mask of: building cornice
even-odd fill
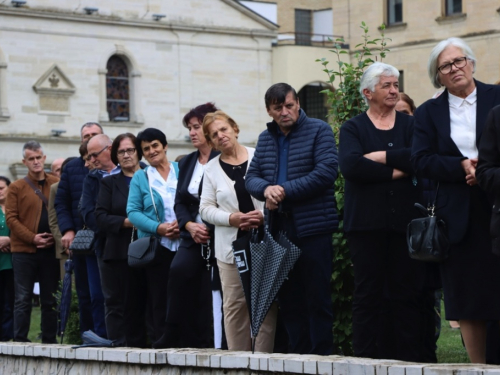
[[[168,22],[148,20],[128,20],[113,16],[90,15],[68,12],[57,11],[53,9],[42,10],[38,9],[37,10],[26,8],[16,8],[0,6],[0,15],[36,18],[52,20],[87,23],[94,24],[132,27],[136,27],[179,32],[183,31],[188,32],[223,34],[237,35],[259,37],[276,38],[277,32],[277,26],[259,16],[254,16],[250,18],[257,20],[261,24],[265,23],[269,30],[236,28],[215,26],[202,26]],[[221,0],[228,3],[232,3],[232,0]],[[241,6],[231,4],[232,6],[247,9]]]

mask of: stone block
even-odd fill
[[[191,366],[196,367],[197,365],[197,358],[198,354],[192,353],[186,353],[186,366]]]
[[[103,361],[115,362],[126,363],[128,362],[128,354],[130,350],[130,349],[126,350],[120,349],[108,349],[103,351]]]
[[[75,359],[76,357],[76,352],[77,350],[70,347],[71,346],[66,346],[65,348],[61,348],[59,353],[63,353],[60,356],[60,358],[71,359]]]
[[[205,367],[209,368],[210,366],[210,356],[209,354],[201,353],[202,354],[198,354],[196,358],[196,366],[199,367]]]
[[[210,367],[213,368],[221,368],[221,359],[222,355],[216,354],[210,356]]]
[[[221,360],[220,364],[221,368],[243,368],[245,369],[249,367],[249,357],[245,354],[247,353],[241,353],[235,352],[233,353],[221,356]]]
[[[26,345],[25,347],[25,351],[24,355],[27,356],[31,357],[34,356],[34,346],[32,345]]]
[[[12,348],[12,355],[19,356],[23,356],[25,355],[25,351],[26,347],[25,345],[14,345]]]
[[[154,354],[155,356],[154,361],[151,361],[152,364],[166,364],[167,362],[167,353],[165,352],[158,352]]]
[[[34,347],[34,356],[37,357],[50,357],[50,346],[38,345]]]
[[[75,349],[76,354],[75,359],[80,360],[88,360],[89,358],[88,348],[77,348],[79,349]]]
[[[103,349],[99,348],[88,348],[88,359],[91,360],[98,361],[102,361],[103,353]]]
[[[169,353],[167,355],[167,360],[168,364],[175,366],[186,366],[186,355],[182,353],[176,352]]]
[[[349,361],[348,368],[349,375],[375,375],[375,366],[372,364],[368,362],[369,363],[356,363],[353,361]],[[334,366],[335,368],[335,363]]]
[[[132,350],[134,351],[130,351],[127,356],[128,362],[129,363],[133,363],[137,364],[141,363],[141,360],[140,351],[136,350]]]
[[[298,358],[296,359],[289,359],[289,358],[284,360],[284,371],[286,372],[293,373],[297,373],[301,374],[304,373],[304,361]]]
[[[322,375],[332,375],[334,374],[334,362],[330,361],[322,360],[318,360],[317,363],[317,374]],[[342,374],[335,373],[337,375],[347,375],[347,372],[343,372]]]
[[[405,366],[403,365],[393,365],[388,368],[388,375],[405,375]]]
[[[269,366],[268,371],[277,372],[283,372],[284,370],[284,359],[282,358],[276,358],[270,357],[268,360],[268,364]]]
[[[453,375],[454,373],[453,369],[450,365],[450,367],[442,366],[428,366],[430,367],[425,367],[423,370],[423,375]]]
[[[405,375],[423,375],[423,370],[425,366],[426,365],[409,365],[405,367]]]
[[[306,374],[318,374],[317,361],[313,359],[308,359],[303,361],[303,373]]]

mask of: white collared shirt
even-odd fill
[[[147,170],[148,178],[151,187],[159,193],[163,201],[165,216],[165,222],[169,223],[177,219],[176,218],[174,207],[178,179],[174,168],[172,164],[170,164],[170,170],[166,182],[155,167],[150,166]],[[161,245],[172,251],[177,251],[179,246],[180,239],[172,240],[166,237],[161,237]]]
[[[476,123],[477,101],[477,88],[472,93],[464,99],[453,95],[449,92],[450,124],[450,136],[457,146],[463,156],[465,156],[470,159],[474,159],[478,157],[478,152],[476,140]]]

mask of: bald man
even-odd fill
[[[59,178],[61,177],[61,173],[62,165],[65,159],[63,158],[57,158],[52,162],[51,169],[52,174],[58,177]]]

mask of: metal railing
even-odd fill
[[[282,33],[279,33],[277,43],[279,45],[300,45],[309,46],[328,47],[332,47],[336,39],[343,37],[338,35],[329,35],[308,33],[298,32],[286,32]]]

